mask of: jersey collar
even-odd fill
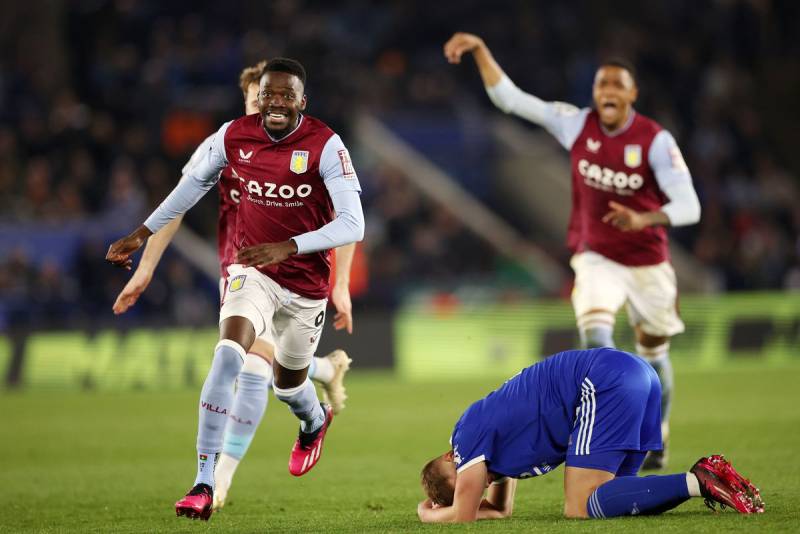
[[[611,132],[604,127],[602,123],[600,123],[600,127],[602,132],[607,136],[611,137],[615,137],[624,133],[629,129],[633,122],[637,113],[632,107],[628,118],[621,128]]]
[[[297,126],[291,131],[282,137],[280,138],[273,138],[262,124],[262,128],[270,140],[276,143],[278,143],[286,139],[295,133],[301,126],[304,120],[304,115],[299,113],[299,118]]]

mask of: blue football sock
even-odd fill
[[[587,510],[591,518],[606,518],[633,515],[656,515],[667,511],[688,500],[690,496],[685,473],[671,475],[639,477],[618,477],[598,487],[590,497],[587,503]]]

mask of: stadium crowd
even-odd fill
[[[378,114],[426,118],[433,114],[454,121],[463,107],[497,114],[477,84],[474,69],[449,68],[442,57],[442,43],[454,29],[481,33],[517,84],[543,97],[587,105],[597,58],[625,54],[636,64],[641,91],[638,107],[672,130],[683,149],[704,209],[701,223],[673,235],[718,276],[720,290],[800,288],[800,162],[790,143],[792,92],[800,88],[800,71],[790,66],[800,53],[790,21],[800,16],[798,5],[790,1],[680,1],[646,4],[623,2],[613,14],[588,0],[565,2],[498,2],[489,11],[477,0],[462,1],[456,13],[446,3],[342,1],[298,1],[213,3],[198,11],[195,2],[97,1],[57,3],[46,11],[35,1],[2,8],[21,24],[4,29],[0,42],[0,327],[22,323],[34,315],[43,326],[108,312],[127,275],[103,264],[103,252],[111,237],[85,228],[126,228],[139,221],[170,191],[192,149],[223,121],[241,115],[242,105],[236,82],[240,69],[265,57],[288,55],[303,60],[309,73],[309,108],[347,138],[354,115],[361,109]],[[503,262],[485,244],[470,234],[450,211],[427,199],[404,178],[404,171],[375,163],[350,140],[364,192],[368,285],[355,300],[380,305],[394,305],[405,286],[425,284],[451,286],[454,280],[492,282]],[[173,254],[139,307],[140,314],[192,323],[214,320],[215,287]],[[9,236],[68,228],[79,236],[72,254],[53,254],[24,247]],[[211,194],[186,218],[191,228],[211,238],[216,225],[216,199]]]

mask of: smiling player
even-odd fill
[[[267,64],[260,81],[259,112],[224,124],[217,132],[208,151],[142,226],[126,237],[112,244],[106,257],[111,263],[129,268],[132,262],[130,256],[144,244],[145,239],[194,205],[218,180],[220,171],[227,166],[240,183],[241,200],[237,213],[235,244],[237,249],[236,262],[228,268],[227,284],[220,315],[220,339],[201,394],[197,447],[198,470],[193,489],[175,505],[177,514],[208,519],[212,512],[215,459],[222,449],[223,433],[233,402],[233,386],[248,351],[257,337],[270,330],[275,343],[273,392],[300,420],[300,432],[290,455],[289,472],[298,477],[308,472],[320,460],[323,442],[333,416],[331,408],[318,402],[315,388],[307,378],[309,365],[321,335],[329,287],[330,249],[362,240],[364,229],[359,183],[348,152],[338,135],[319,120],[306,115],[305,70],[295,59],[275,58]]]
[[[237,381],[235,398],[226,429],[223,449],[215,468],[214,510],[223,507],[236,470],[246,453],[264,415],[268,400],[268,390],[272,382],[272,368],[274,357],[274,340],[266,330],[249,349]],[[219,179],[218,254],[220,265],[220,299],[224,294],[228,267],[234,262],[237,250],[235,242],[236,214],[241,199],[240,182],[232,173],[230,165],[222,171]],[[171,241],[182,221],[183,215],[177,217],[148,239],[140,261],[134,273],[117,298],[113,306],[114,314],[122,314],[132,307],[147,288],[164,251]],[[330,404],[335,415],[342,410],[347,397],[343,379],[351,362],[345,351],[337,350],[321,358],[313,357],[308,376],[323,387],[323,401]],[[349,244],[335,249],[336,274],[330,298],[336,310],[333,327],[352,333],[353,323],[351,301],[349,291],[349,275],[356,244]],[[246,115],[258,113],[259,82],[267,62],[263,61],[240,72],[239,85],[244,101]],[[198,147],[182,170],[184,176],[205,156],[213,140],[212,134]]]

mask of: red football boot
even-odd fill
[[[181,499],[175,504],[176,516],[185,516],[192,519],[198,519],[208,521],[212,513],[213,495],[213,490],[208,484],[197,484]]]
[[[292,449],[289,464],[289,470],[291,474],[298,477],[303,475],[312,469],[321,457],[322,448],[325,436],[332,422],[333,416],[333,410],[328,404],[320,404],[325,413],[325,420],[322,426],[317,430],[311,433],[305,433],[301,431]]]
[[[713,455],[698,460],[690,470],[698,479],[702,495],[708,507],[715,511],[714,502],[720,503],[721,508],[731,507],[744,514],[764,513],[764,503],[757,488],[747,479],[741,476],[722,455]]]

